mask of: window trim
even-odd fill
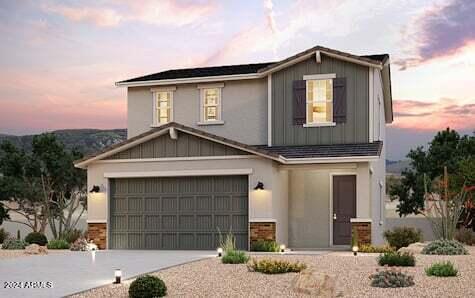
[[[313,80],[326,80],[333,79],[337,78],[335,73],[331,73],[329,74],[320,74],[304,75],[302,79],[306,81],[305,100],[305,109],[306,113],[305,118],[305,122],[302,127],[323,127],[336,126],[336,123],[333,118],[333,111],[332,109],[331,121],[319,122],[309,122],[308,119],[308,113],[309,103],[310,103],[308,99],[308,81]],[[333,93],[331,102],[333,106],[334,98]]]
[[[224,83],[219,84],[215,84],[197,85],[200,92],[200,119],[197,125],[221,125],[225,123],[222,119],[222,88],[224,87]],[[217,89],[217,105],[216,103],[217,111],[217,120],[205,120],[205,114],[204,110],[205,106],[205,91],[208,89]]]
[[[168,123],[173,122],[174,116],[174,92],[177,88],[160,88],[156,89],[151,89],[153,96],[153,122],[151,126],[154,127],[158,127]],[[170,102],[169,106],[170,112],[170,116],[168,122],[164,123],[160,123],[159,121],[158,112],[158,93],[162,93],[160,92],[169,93],[170,95]]]

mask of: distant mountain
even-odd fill
[[[397,160],[399,161],[386,160],[386,171],[389,175],[390,174],[400,175],[404,169],[409,168],[410,168],[410,161],[408,160]]]
[[[109,130],[89,129],[67,129],[65,130],[58,130],[51,132],[69,149],[76,148],[86,155],[97,151],[109,146],[120,142],[126,139],[127,135],[126,129],[113,129]],[[0,143],[6,140],[10,141],[18,147],[23,148],[27,151],[31,151],[32,147],[31,146],[34,135],[29,135],[19,136],[0,134]]]

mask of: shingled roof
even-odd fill
[[[320,51],[339,56],[349,58],[366,63],[370,65],[380,66],[389,58],[389,54],[365,55],[360,56],[320,46],[316,46],[287,58],[280,61],[249,64],[205,67],[178,69],[173,69],[134,78],[118,82],[116,84],[123,84],[141,82],[166,80],[181,79],[219,76],[254,74],[258,74],[269,70],[305,55],[316,51]]]

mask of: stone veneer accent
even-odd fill
[[[106,223],[88,223],[88,235],[89,241],[91,240],[97,245],[99,249],[106,249],[107,230],[107,226]]]
[[[250,245],[255,242],[259,240],[275,241],[276,239],[276,223],[274,222],[251,222],[250,225]]]
[[[371,222],[352,222],[351,224],[352,230],[355,229],[358,235],[358,245],[361,246],[362,244],[366,244],[370,245],[371,243]]]

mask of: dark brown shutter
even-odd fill
[[[336,123],[346,123],[346,108],[347,104],[346,93],[346,78],[334,78],[333,81],[333,121]]]
[[[293,121],[294,125],[303,125],[306,121],[306,80],[294,80],[293,83]]]

